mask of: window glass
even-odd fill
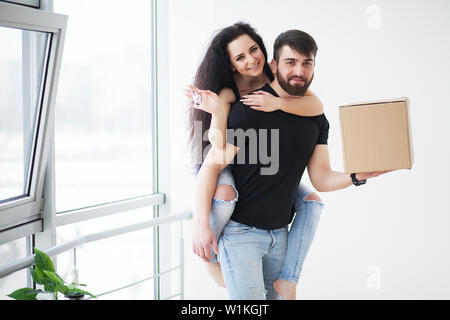
[[[22,238],[8,243],[0,245],[0,267],[4,266],[8,264],[13,263],[27,256],[27,251],[26,238]],[[27,287],[27,269],[24,269],[13,273],[6,277],[0,279],[0,300],[9,299],[7,296],[9,294],[20,288]]]
[[[58,273],[66,282],[76,281],[87,285],[86,290],[96,295],[106,293],[98,299],[154,299],[154,279],[150,277],[154,275],[154,228],[147,228],[142,230],[136,231],[97,241],[84,244],[73,250],[58,255]],[[153,212],[152,208],[139,209],[59,227],[57,229],[57,243],[61,244],[80,236],[122,227],[126,224],[134,224],[151,219]],[[116,291],[119,287],[124,289]]]
[[[40,101],[42,85],[42,81],[47,60],[47,48],[49,44],[49,34],[41,32],[29,31],[4,27],[0,27],[0,43],[2,43],[2,50],[0,50],[0,174],[0,203],[25,195],[29,193],[31,167],[33,150],[37,139],[34,133],[36,127],[36,112],[40,107]]]
[[[134,0],[132,6],[123,6],[123,1],[100,0],[92,1],[76,1],[54,0],[54,12],[69,15],[56,109],[55,139],[56,175],[56,206],[57,212],[125,199],[152,193],[152,132],[151,33],[151,0]]]

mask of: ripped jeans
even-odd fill
[[[304,200],[312,191],[303,184],[300,183],[298,187],[294,205],[296,213],[289,230],[288,235],[288,244],[286,253],[279,277],[281,279],[296,282],[298,282],[306,256],[310,247],[318,225],[324,204],[314,200]],[[236,193],[235,199],[229,201],[213,198],[210,214],[210,224],[213,231],[218,242],[225,225],[229,222],[238,198],[238,192],[235,187],[234,178],[229,165],[220,172],[216,186],[224,184],[232,186]],[[211,252],[214,257],[211,261],[216,261],[217,259],[211,247]]]

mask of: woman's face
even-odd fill
[[[251,37],[246,34],[244,34],[229,43],[227,47],[233,71],[237,72],[243,76],[247,76],[256,77],[262,74],[265,62],[265,57],[258,44]]]

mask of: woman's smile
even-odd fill
[[[257,64],[253,66],[248,68],[249,71],[254,71],[258,70],[259,66],[260,66],[260,62],[257,62]]]

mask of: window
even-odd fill
[[[0,2],[0,40],[2,44],[0,55],[0,85],[2,89],[0,95],[0,147],[2,151],[0,155],[0,243],[17,239],[41,230],[40,210],[46,161],[49,144],[48,138],[55,99],[67,17],[33,9]]]
[[[75,1],[53,0],[53,8],[55,12],[69,15],[68,26],[57,101],[55,128],[55,153],[56,209],[57,213],[153,194],[153,152],[151,55],[152,35],[152,2],[147,0],[135,0],[132,6],[124,6],[121,1],[102,0],[90,1]]]
[[[27,256],[27,243],[25,238],[12,241],[6,244],[0,244],[0,258],[1,266],[14,262]],[[0,300],[3,300],[6,295],[11,293],[19,287],[27,287],[27,270],[21,270],[17,272],[6,278],[0,278]]]
[[[50,34],[41,32],[23,30],[5,27],[0,27],[0,39],[3,49],[0,53],[0,99],[0,140],[3,147],[0,156],[0,174],[3,186],[0,192],[0,201],[4,202],[30,195],[30,176],[33,159],[34,139],[37,127],[36,111],[40,109],[40,100],[43,89],[42,81],[47,65],[48,51]],[[32,56],[37,58],[33,60]]]
[[[158,215],[153,205],[163,204],[165,196],[153,194],[157,191],[154,174],[155,142],[153,87],[154,83],[153,38],[154,2],[146,0],[134,0],[132,6],[124,6],[123,2],[115,0],[77,1],[53,0],[53,11],[69,16],[55,115],[55,157],[56,241],[61,243],[80,235],[99,231],[110,227],[138,223]],[[75,251],[60,257],[58,269],[64,274],[71,275],[75,259],[80,282],[86,281],[96,293],[102,293],[118,287],[126,287],[132,284],[133,297],[151,299],[158,296],[159,277],[151,278],[159,269],[158,242],[161,232],[148,229],[80,247]],[[101,270],[124,270],[131,260],[133,265],[132,272],[125,272],[112,283],[107,274],[100,276]],[[106,299],[128,296],[127,288],[101,296]],[[92,261],[96,261],[96,267],[91,266]]]
[[[40,6],[40,0],[0,0],[4,2],[12,3],[20,5],[22,5],[35,8],[39,8]]]
[[[26,243],[28,256],[32,247],[44,249],[87,233],[106,231],[113,226],[136,225],[153,217],[165,217],[170,215],[170,204],[165,204],[164,194],[158,191],[169,191],[169,131],[168,125],[169,112],[166,74],[162,75],[163,81],[157,83],[157,65],[168,66],[165,54],[168,50],[166,38],[161,36],[162,45],[156,45],[156,26],[162,25],[163,34],[167,34],[167,20],[156,21],[156,11],[168,12],[165,1],[157,9],[156,1],[136,0],[131,7],[117,1],[69,1],[50,0],[40,3],[56,14],[0,3],[0,21],[6,20],[5,28],[25,26],[28,32],[47,33],[48,57],[34,67],[23,66],[23,74],[38,79],[42,68],[42,82],[26,83],[18,87],[24,91],[20,99],[28,101],[35,96],[40,101],[21,108],[17,115],[8,112],[9,117],[14,117],[18,128],[5,130],[5,135],[15,131],[21,144],[9,148],[14,157],[15,174],[5,169],[12,177],[6,185],[10,190],[3,189],[5,202],[0,206],[0,226],[6,226],[5,217],[16,218],[14,228],[0,229],[0,243],[7,243],[4,250],[9,250],[12,239],[19,239],[22,246]],[[168,225],[103,240],[100,246],[96,244],[82,245],[62,256],[57,268],[68,278],[79,276],[92,282],[96,293],[108,291],[105,297],[122,297],[132,281],[133,288],[139,287],[139,297],[152,298],[171,297],[171,272],[180,270],[182,265],[172,267],[171,261],[172,250],[160,250],[160,244],[171,247],[171,229]],[[108,278],[96,276],[115,259],[138,260],[140,264],[133,263],[133,275],[124,274],[117,283],[121,288],[111,288]],[[19,19],[30,14],[53,20],[47,27],[29,29],[32,23]],[[37,61],[42,54],[44,40],[39,40],[31,57]],[[8,21],[13,10],[17,10],[18,26],[11,26]],[[101,259],[98,271],[88,267],[97,258]],[[26,201],[27,210],[18,207],[16,201]],[[28,212],[23,220],[16,219],[22,212]],[[159,101],[154,93],[157,88],[161,95]],[[69,16],[66,35],[65,28],[66,15]],[[162,58],[162,63],[157,61],[157,50]],[[58,82],[58,96],[53,82]],[[29,128],[25,125],[36,119]],[[30,141],[25,139],[35,133]],[[34,112],[30,107],[38,105]],[[159,110],[158,104],[166,106]],[[123,264],[114,264],[120,269]],[[61,47],[65,43],[63,56]],[[101,252],[107,247],[109,252]],[[29,273],[27,281],[31,283]],[[27,225],[16,225],[23,222]]]

